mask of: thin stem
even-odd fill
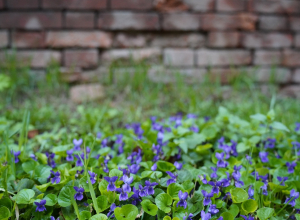
[[[289,203],[296,197],[292,197],[282,208],[279,212],[274,215],[277,216]]]

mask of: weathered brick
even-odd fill
[[[1,13],[0,14],[0,28],[17,28],[35,30],[33,29],[54,28],[58,28],[62,27],[62,14],[57,12],[3,12]]]
[[[107,7],[107,0],[42,0],[42,7],[48,9],[82,9],[93,10],[106,9]]]
[[[204,46],[206,41],[205,36],[201,34],[192,33],[190,34],[165,34],[153,35],[153,38],[150,44],[154,47],[183,47],[198,48]]]
[[[167,65],[177,67],[190,67],[194,66],[194,51],[190,49],[165,49],[164,52],[163,56],[164,64]]]
[[[163,21],[162,25],[164,30],[197,30],[201,28],[201,18],[199,14],[181,13],[171,13],[169,14],[164,14],[163,17]]]
[[[39,6],[39,1],[37,0],[8,0],[7,3],[7,8],[12,9],[37,9]]]
[[[0,0],[0,9],[4,8],[4,0]]]
[[[8,32],[6,31],[0,31],[0,48],[7,47],[9,43],[8,34]]]
[[[43,32],[13,32],[12,37],[12,43],[13,47],[22,48],[41,48],[45,47],[45,33]]]
[[[146,46],[149,35],[145,35],[139,34],[140,35],[134,34],[130,34],[120,33],[115,37],[114,44],[113,42],[114,47],[125,48],[143,47],[145,47]]]
[[[88,101],[94,101],[99,100],[105,97],[105,90],[103,86],[99,84],[86,84],[82,85],[78,85],[71,87],[70,92],[70,100],[76,103],[80,103]]]
[[[274,81],[277,83],[286,83],[290,82],[292,75],[291,70],[287,68],[269,68],[265,67],[263,68],[250,68],[246,69],[246,71],[255,81],[263,83],[274,82]]]
[[[251,63],[251,55],[250,51],[240,50],[213,50],[201,49],[196,52],[196,62],[198,66],[211,66],[209,65],[216,66],[220,66],[239,65],[246,65]]]
[[[120,60],[127,60],[132,59],[136,60],[151,59],[156,59],[160,58],[161,54],[161,50],[158,48],[143,48],[139,49],[114,49],[106,51],[102,54],[101,59],[101,60],[105,62],[109,61]]]
[[[215,0],[187,0],[183,0],[184,3],[190,7],[190,9],[194,11],[205,12],[213,11],[215,6]]]
[[[52,47],[58,48],[73,47],[85,47],[92,48],[99,47],[106,48],[111,46],[112,44],[112,35],[105,32],[97,31],[51,31],[46,34],[46,45]]]
[[[122,9],[139,10],[145,10],[153,8],[153,0],[111,0],[111,8],[114,9]]]
[[[241,11],[245,10],[246,6],[246,1],[244,0],[217,0],[216,5],[216,7],[217,11],[228,12],[232,12]]]
[[[209,47],[221,48],[225,47],[229,48],[230,47],[238,47],[240,44],[241,38],[241,34],[238,32],[210,32],[208,36],[208,43]]]
[[[63,56],[64,54],[64,65],[68,67],[75,66],[73,67],[92,68],[97,67],[98,63],[98,51],[95,49],[90,49],[86,50],[82,49],[78,50],[68,50],[64,51]]]
[[[290,50],[288,49],[283,51],[283,62],[282,62],[284,66],[291,67],[299,67],[300,65],[300,51],[294,50]]]
[[[61,61],[61,53],[57,51],[46,50],[42,51],[35,51],[29,50],[31,51],[18,51],[16,54],[17,59],[21,61],[19,62],[29,63],[31,67],[36,68],[45,68],[51,61],[55,61],[59,63],[60,65]]]
[[[116,30],[155,30],[159,29],[159,18],[157,14],[153,13],[143,13],[121,12],[114,12],[112,13],[101,13],[99,14],[98,23],[98,28]]]
[[[280,51],[274,51],[260,50],[256,50],[254,54],[254,64],[257,65],[277,65],[281,63],[281,60],[282,56]]]
[[[298,48],[300,48],[300,34],[297,34],[295,37],[295,46]]]
[[[295,70],[292,78],[292,82],[296,83],[300,83],[300,68],[299,68]]]
[[[293,40],[293,36],[289,34],[275,33],[245,33],[243,37],[242,44],[244,47],[249,48],[279,48],[290,47],[292,44]]]
[[[283,16],[260,16],[259,19],[259,29],[264,30],[271,30],[275,31],[286,30],[288,29],[288,25],[287,18]]]
[[[289,19],[289,22],[291,30],[298,31],[300,31],[300,17],[292,16],[294,17],[290,17]]]
[[[281,89],[279,92],[280,95],[287,97],[300,98],[300,86],[298,85],[290,85],[288,86],[287,86]]]
[[[65,27],[70,28],[94,28],[94,26],[95,14],[90,12],[68,12],[66,13],[65,22]]]
[[[265,13],[279,13],[286,14],[286,13],[290,14],[295,13],[299,13],[300,9],[300,1],[288,0],[278,0],[274,1],[266,0],[268,1],[260,0],[252,0],[250,1],[249,2],[249,10],[254,12]]]
[[[207,75],[206,75],[208,78],[210,82],[217,82],[215,81],[222,83],[222,84],[226,84],[233,80],[236,77],[241,73],[239,69],[232,68],[226,67],[212,67],[214,68],[210,68]]]
[[[235,29],[250,30],[254,30],[255,28],[255,24],[257,20],[257,16],[247,13],[242,13],[238,14],[206,14],[202,16],[201,22],[204,30],[231,30]]]

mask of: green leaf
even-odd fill
[[[63,215],[63,216],[65,220],[72,220],[77,219],[77,217],[75,213],[74,207],[70,205],[66,207],[62,207],[62,210],[61,208]]]
[[[230,213],[232,212],[224,212],[220,215],[223,217],[223,220],[234,220],[234,216]]]
[[[35,160],[32,160],[28,161],[22,164],[22,166],[23,170],[27,173],[31,173],[29,172],[36,170],[34,169],[38,166],[38,162],[34,161]]]
[[[170,205],[171,207],[172,202],[172,198],[169,194],[165,193],[161,193],[163,194],[159,194],[155,199],[155,202],[159,209],[165,212],[166,213],[170,212],[171,210]]]
[[[187,200],[188,208],[188,213],[191,213],[195,215],[199,213],[200,213],[200,212],[203,208],[203,197],[202,193],[201,193],[198,191],[196,191],[191,199],[189,196]]]
[[[84,210],[85,211],[81,211],[79,215],[80,216],[80,220],[89,220],[91,217],[91,212]]]
[[[74,186],[64,186],[59,194],[58,199],[58,204],[63,207],[66,207],[71,205],[71,199],[75,194],[76,193],[73,187]]]
[[[89,188],[89,184],[87,183],[88,179],[87,181],[87,176],[85,176],[81,178],[79,184],[83,187],[85,192],[90,192]]]
[[[147,213],[152,216],[155,216],[157,214],[158,208],[155,204],[153,204],[150,200],[146,199],[147,200],[144,200],[141,202],[143,210]]]
[[[114,213],[117,220],[135,220],[138,214],[138,208],[136,206],[129,204],[125,205],[120,208],[120,207],[115,208]]]
[[[15,196],[14,197],[17,204],[30,204],[32,203],[31,199],[34,197],[35,193],[33,190],[29,189],[24,189],[22,190]]]
[[[21,179],[18,183],[17,187],[17,191],[19,191],[23,189],[32,189],[35,183],[33,182],[35,181],[25,178],[23,179]]]
[[[248,213],[252,213],[256,211],[258,207],[258,205],[256,201],[251,199],[250,200],[244,201],[242,204],[242,209],[248,212]]]
[[[56,195],[52,194],[48,194],[44,199],[46,200],[46,205],[49,206],[53,206],[57,203],[58,199]]]
[[[109,177],[119,176],[117,177],[120,178],[123,176],[123,172],[117,169],[112,169],[109,173]]]
[[[165,172],[166,171],[171,171],[175,170],[176,167],[171,163],[164,161],[158,161],[157,164],[157,168],[160,170]]]
[[[183,191],[184,191],[183,187],[179,184],[177,183],[173,183],[169,185],[167,189],[167,194],[169,194],[173,199],[178,198],[178,194],[180,190]]]
[[[239,211],[239,207],[237,205],[233,204],[230,206],[229,212],[233,215],[234,218],[238,215]]]
[[[275,121],[270,125],[273,129],[274,128],[278,130],[281,130],[289,132],[291,131],[283,124],[279,122]]]
[[[35,187],[42,192],[46,192],[47,188],[51,185],[51,182],[41,185],[36,185]]]
[[[240,188],[234,188],[230,190],[231,198],[232,196],[233,203],[241,203],[247,200],[248,198],[248,193],[244,190]]]
[[[6,207],[2,206],[1,208],[0,206],[0,220],[4,220],[8,219],[11,215],[10,210]]]
[[[102,195],[98,197],[97,196],[97,200],[99,211],[102,212],[107,209],[109,208],[108,200],[107,196],[103,195]]]
[[[261,114],[254,114],[256,115],[251,115],[250,118],[260,121],[264,122],[267,118],[265,115]]]
[[[162,219],[165,220],[172,220],[170,216],[166,216]]]
[[[300,220],[300,214],[295,214],[295,216],[296,220]]]
[[[49,177],[50,173],[50,172],[52,169],[50,166],[46,165],[38,165],[35,169],[35,178],[37,178],[40,183],[43,184],[47,182],[47,178]]]
[[[274,212],[274,209],[273,208],[263,207],[265,208],[261,208],[257,210],[257,216],[258,216],[260,220],[266,220],[272,216]]]
[[[99,214],[97,214],[91,217],[89,220],[104,220],[108,219],[107,216],[101,213]]]

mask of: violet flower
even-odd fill
[[[37,157],[33,154],[30,154],[30,158],[31,158],[36,161],[37,161]]]
[[[73,139],[74,149],[75,151],[79,151],[82,143],[83,143],[83,139],[80,139],[76,140],[78,139]]]
[[[114,203],[110,206],[110,210],[107,215],[108,218],[114,218],[115,216],[114,215],[114,211],[116,207],[119,207],[114,204],[116,203]]]
[[[173,174],[172,172],[168,171],[165,172],[171,177],[171,178],[167,180],[166,185],[167,183],[167,186],[171,184],[172,183],[176,183],[176,181],[178,174]]]
[[[218,182],[211,181],[207,182],[209,183],[209,185],[213,186],[211,193],[215,194],[219,194],[219,187],[221,186],[221,182],[216,181]]]
[[[295,125],[296,125],[295,130],[296,132],[300,131],[300,123],[298,122],[296,122]]]
[[[209,193],[204,190],[201,191],[204,197],[203,204],[205,206],[209,205],[211,202],[211,198],[213,197],[213,193]]]
[[[211,218],[211,214],[209,213],[204,213],[206,212],[202,210],[201,213],[201,220],[210,220]]]
[[[155,162],[151,168],[152,171],[156,171],[157,169],[157,164]]]
[[[198,133],[199,132],[199,128],[196,126],[194,125],[190,127],[190,131],[195,132],[193,133]]]
[[[45,154],[48,159],[48,165],[53,168],[57,167],[56,166],[56,164],[54,160],[55,154],[53,153],[49,154],[51,153],[46,152]]]
[[[213,167],[210,168],[214,171],[213,172],[210,177],[213,179],[216,179],[218,177],[217,174],[217,168]]]
[[[98,175],[90,171],[88,171],[88,172],[90,176],[90,180],[92,184],[96,183],[96,176]],[[87,182],[88,184],[88,181]]]
[[[140,201],[141,203],[141,200],[139,194],[139,190],[134,187],[133,188],[133,195],[129,198],[132,199],[132,204],[135,205],[137,205]]]
[[[288,169],[288,173],[292,174],[293,172],[294,174],[294,169],[296,166],[297,165],[295,161],[291,162],[292,163],[288,162],[287,161],[286,165]]]
[[[130,172],[130,173],[135,174],[139,171],[140,167],[140,165],[136,164],[134,164],[130,166],[128,164],[128,168]]]
[[[42,200],[39,202],[35,202],[33,203],[37,206],[36,211],[37,212],[41,212],[46,211],[45,204],[46,204],[46,200]]]
[[[153,186],[155,186],[159,184],[155,182],[150,183],[152,182],[149,181],[145,181],[145,185],[147,186],[145,186],[147,194],[149,195],[153,195],[155,192]]]
[[[139,195],[140,197],[144,197],[148,195],[147,193],[147,189],[145,186],[143,189],[143,187],[140,183],[139,188]]]
[[[293,188],[290,192],[290,197],[289,197],[286,199],[285,204],[288,204],[292,206],[293,208],[296,204],[296,199],[300,198],[299,197],[299,192],[296,192]]]
[[[244,215],[239,215],[245,219],[243,220],[254,220],[254,217],[253,217],[249,215],[248,217]]]
[[[123,188],[124,192],[131,192],[131,188],[130,185],[133,181],[133,177],[129,177],[126,175],[125,174],[122,178],[122,180],[125,184],[124,183]]]
[[[213,214],[217,214],[219,211],[219,209],[217,209],[215,203],[214,205],[210,205],[209,209],[208,210],[209,213]]]
[[[124,185],[123,184],[122,188],[118,188],[115,190],[119,193],[120,193],[119,199],[120,201],[124,201],[128,200],[128,195],[126,191],[124,190],[126,190],[126,186]]]
[[[52,184],[56,183],[57,185],[59,183],[61,179],[60,174],[60,172],[59,171],[55,172],[52,170],[50,170],[51,173],[49,177],[51,180]],[[53,174],[53,179],[52,177]]]
[[[270,153],[266,152],[260,152],[259,155],[260,158],[263,163],[268,163],[269,162],[268,158],[268,154]]]
[[[178,163],[177,160],[174,164],[174,166],[175,166],[177,170],[181,170],[183,165],[182,163]]]
[[[247,199],[253,199],[254,197],[254,189],[252,185],[251,184],[248,190],[248,191],[249,198]]]
[[[188,216],[184,216],[183,219],[184,220],[192,220],[193,214],[191,212]]]
[[[69,150],[66,151],[67,154],[66,161],[70,161],[69,162],[74,160],[74,158],[72,154],[73,154],[73,149]]]
[[[228,166],[228,162],[224,160],[224,152],[220,153],[217,152],[215,155],[218,160],[217,165],[217,167],[226,168]]]
[[[176,206],[177,207],[179,206],[184,207],[185,210],[187,206],[187,201],[186,201],[188,197],[188,193],[186,192],[184,192],[184,193],[180,190],[178,194],[179,199],[180,199]]]
[[[266,150],[268,148],[273,149],[275,147],[276,139],[268,138],[265,142],[264,148],[265,146]]]
[[[267,188],[268,184],[266,182],[262,187],[261,185],[262,193],[263,195],[267,196],[268,194]]]
[[[21,152],[22,151],[15,151],[17,152],[13,151],[14,159],[15,159],[14,162],[17,163],[19,162],[19,156]]]
[[[281,186],[284,186],[285,185],[285,181],[289,180],[288,179],[288,177],[282,177],[278,176],[277,179],[279,181]]]
[[[83,197],[84,188],[80,187],[80,188],[76,186],[72,187],[75,189],[76,193],[74,196],[74,199],[80,201],[84,198]]]
[[[230,176],[231,175],[227,172],[226,171],[227,176],[228,177],[219,181],[221,183],[221,187],[226,187],[230,186],[231,181]]]
[[[243,186],[244,186],[244,182],[240,180],[241,176],[240,172],[238,171],[236,171],[232,173],[233,179],[234,177],[235,186],[239,188]]]
[[[104,177],[105,180],[109,183],[107,187],[107,191],[115,191],[116,189],[115,182],[117,181],[118,177],[119,176],[116,176],[112,177]]]
[[[202,176],[198,176],[202,182],[203,184],[207,184],[208,183],[205,173],[202,178]]]

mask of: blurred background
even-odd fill
[[[163,117],[179,113],[195,113],[205,116],[212,116],[217,112],[218,106],[225,106],[233,112],[245,117],[257,112],[266,112],[272,105],[284,123],[292,123],[300,117],[300,0],[295,0],[0,0],[0,112],[5,119],[21,120],[25,110],[31,112],[32,127],[38,131],[81,123],[83,119],[90,121],[87,131],[104,120],[110,120],[111,126],[118,126],[127,122],[138,121],[153,115]]]

